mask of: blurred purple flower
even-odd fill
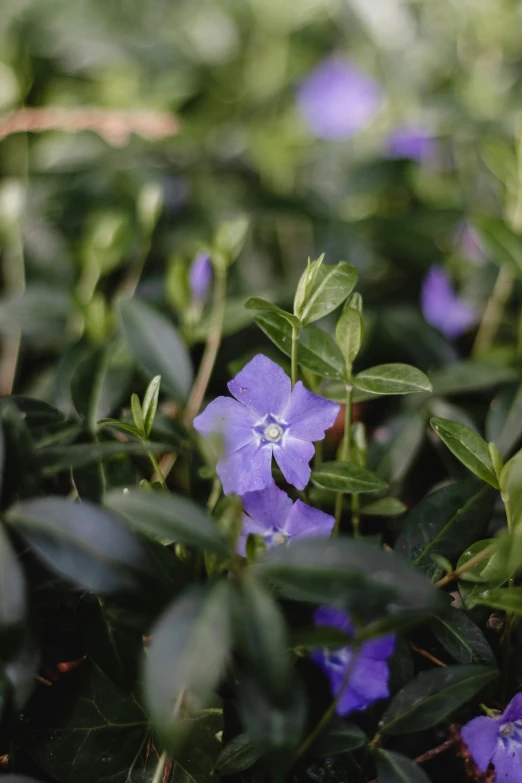
[[[259,353],[227,385],[235,399],[220,397],[211,402],[194,421],[194,428],[204,436],[222,438],[217,469],[225,494],[234,492],[239,495],[267,488],[272,483],[271,464],[273,454],[286,480],[299,489],[304,489],[309,479],[311,470],[308,464],[315,451],[312,441],[322,440],[326,430],[334,424],[340,406],[310,392],[298,381],[292,390],[290,380],[280,366]]]
[[[331,515],[310,506],[298,499],[294,503],[283,490],[279,489],[273,482],[267,489],[246,493],[243,497],[243,505],[245,512],[243,519],[243,527],[238,543],[238,552],[245,557],[246,551],[246,542],[248,535],[253,533],[263,536],[268,550],[276,545],[311,537],[330,537],[335,521]]]
[[[392,157],[396,157],[409,158],[420,162],[427,161],[433,161],[437,155],[437,144],[435,138],[424,129],[418,127],[408,126],[395,129],[388,138],[388,154]]]
[[[208,253],[200,252],[195,257],[190,268],[189,277],[190,288],[193,299],[198,302],[204,301],[208,293],[212,280],[212,265]]]
[[[434,266],[430,269],[423,282],[421,294],[421,308],[426,321],[437,328],[448,338],[455,338],[459,336],[477,322],[478,316],[474,307],[460,299],[453,290],[449,277],[443,267]]]
[[[311,132],[320,138],[332,140],[350,138],[369,124],[382,106],[382,95],[377,83],[369,76],[361,71],[348,60],[338,56],[332,56],[321,63],[308,75],[298,88],[297,95],[297,103],[301,114]]]
[[[495,781],[506,783],[520,783],[522,779],[522,693],[518,693],[507,706],[503,713],[496,718],[482,716],[475,718],[465,725],[461,730],[462,739],[467,746],[475,763],[481,772],[486,772],[489,764],[493,762],[495,770]]]
[[[363,643],[360,648],[355,661],[352,663],[354,654],[350,646],[332,650],[317,650],[312,653],[312,660],[319,664],[329,679],[334,698],[343,687],[343,691],[336,708],[338,715],[343,716],[355,711],[364,709],[377,700],[388,697],[390,693],[388,685],[389,671],[387,660],[392,654],[395,646],[396,634],[388,634]],[[330,626],[340,629],[350,635],[354,634],[354,628],[347,613],[338,608],[323,606],[317,609],[314,615],[314,620],[317,625]],[[348,681],[345,681],[350,666]]]

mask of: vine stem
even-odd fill
[[[463,574],[470,570],[482,561],[486,559],[496,551],[496,547],[493,545],[489,545],[484,549],[460,567],[450,572],[436,582],[435,587],[439,588],[459,578]]]
[[[292,334],[291,357],[291,379],[292,387],[294,387],[297,381],[298,370],[297,355],[299,328],[293,325],[292,326]]]
[[[503,317],[504,309],[513,287],[514,277],[506,266],[502,266],[499,272],[491,294],[486,306],[472,349],[472,355],[476,357],[486,352],[491,346]]]
[[[164,750],[159,758],[154,774],[152,781],[152,783],[162,783],[164,775],[166,765],[168,757],[167,758],[167,754]]]
[[[347,383],[346,390],[345,411],[344,436],[341,453],[341,461],[348,462],[350,458],[350,436],[352,408],[352,386]],[[336,495],[335,512],[335,523],[333,533],[335,535],[339,534],[340,523],[343,505],[343,493],[341,492]],[[354,526],[354,537],[359,537],[359,533],[358,524]],[[355,520],[352,517],[352,522]]]
[[[201,363],[188,400],[183,419],[185,425],[190,426],[198,413],[205,395],[215,364],[222,337],[226,300],[226,270],[223,264],[214,266],[215,272],[211,326]]]

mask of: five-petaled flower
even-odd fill
[[[495,782],[500,783],[520,783],[522,779],[522,693],[518,693],[507,706],[503,713],[496,718],[483,716],[476,717],[464,726],[461,731],[461,736],[468,748],[475,763],[481,772],[485,772],[489,764],[493,763],[495,771]]]
[[[421,296],[421,305],[423,314],[426,320],[441,331],[449,338],[458,337],[477,322],[478,316],[476,309],[470,304],[459,298],[453,289],[449,278],[444,268],[436,266],[430,269],[423,282]]]
[[[392,655],[395,644],[395,634],[390,634],[364,642],[356,653],[349,645],[338,649],[330,650],[317,650],[312,653],[312,660],[319,664],[329,679],[333,695],[337,697],[342,688],[342,692],[337,702],[336,711],[341,717],[354,711],[363,710],[375,701],[390,696],[388,684],[389,674],[387,659]],[[314,619],[316,624],[336,627],[350,635],[354,635],[354,627],[347,613],[335,607],[322,606],[315,611]]]
[[[237,548],[239,553],[244,556],[246,552],[246,541],[249,534],[257,534],[263,537],[268,550],[274,546],[305,538],[331,536],[334,524],[334,517],[320,510],[307,505],[300,500],[292,501],[285,492],[272,483],[266,490],[245,493],[242,499],[245,512],[243,519],[243,525]]]
[[[312,442],[323,438],[326,430],[334,424],[340,406],[308,391],[301,382],[297,382],[292,390],[290,380],[281,367],[263,355],[258,353],[227,386],[235,398],[217,397],[194,421],[194,428],[204,436],[218,438],[221,459],[217,463],[217,473],[222,483],[225,494],[234,492],[239,495],[267,488],[272,483],[271,462],[273,454],[286,480],[299,489],[304,489],[309,479],[311,470],[308,464],[315,451]]]

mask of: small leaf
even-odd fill
[[[319,757],[327,757],[346,753],[350,753],[367,743],[367,738],[364,732],[357,726],[338,720],[323,734],[318,739],[312,746],[306,755],[316,758]]]
[[[394,517],[403,514],[407,509],[406,505],[397,498],[390,497],[386,497],[363,506],[360,510],[360,515],[375,516]]]
[[[230,653],[232,640],[231,603],[231,585],[226,579],[210,587],[193,588],[168,607],[151,630],[151,641],[144,664],[144,694],[153,726],[159,737],[162,745],[168,753],[174,755],[183,743],[194,721],[194,716],[207,706],[220,680]]]
[[[499,450],[493,442],[488,443],[488,448],[491,458],[497,479],[499,479],[501,473],[503,468],[503,462],[502,457]]]
[[[143,412],[145,423],[145,433],[148,439],[151,432],[158,405],[159,394],[161,381],[161,376],[157,375],[150,382],[145,393],[143,401]]]
[[[359,352],[362,342],[364,330],[363,321],[361,316],[357,309],[350,307],[345,307],[337,323],[336,330],[336,341],[343,355],[347,365],[350,368]]]
[[[205,511],[190,500],[171,494],[135,489],[124,491],[114,489],[107,493],[104,502],[106,506],[125,518],[134,530],[159,541],[165,545],[169,545],[175,542],[208,550],[227,557],[230,553],[228,542]]]
[[[225,745],[216,762],[215,769],[222,774],[230,775],[247,769],[253,765],[260,758],[261,752],[256,748],[254,748],[247,734],[243,733],[237,735],[229,742]]]
[[[145,422],[143,412],[139,398],[137,394],[132,394],[131,399],[131,408],[135,425],[141,437],[145,437]]]
[[[501,472],[500,479],[500,484],[501,494],[512,526],[515,531],[520,524],[522,527],[522,450],[514,455],[504,466]]]
[[[499,485],[487,443],[473,430],[466,425],[441,418],[432,418],[430,422],[431,426],[450,450],[467,468],[496,489],[498,489]]]
[[[190,358],[186,347],[174,326],[162,315],[156,312],[147,305],[135,299],[120,300],[118,304],[124,337],[137,362],[148,377],[161,375],[164,388],[175,400],[183,402],[187,398],[192,382],[193,376]]]
[[[277,306],[265,300],[258,298],[251,298],[246,301],[245,308],[252,310],[265,311],[277,314],[283,318],[289,324],[297,329],[301,328],[301,322],[297,317]]]
[[[350,462],[329,462],[321,465],[312,472],[312,481],[314,485],[327,490],[352,494],[370,492],[386,489],[387,484],[372,471]]]
[[[432,386],[427,376],[419,370],[409,365],[396,363],[391,363],[373,367],[354,376],[352,383],[355,388],[375,394],[390,395],[396,395],[420,392],[432,392]]]
[[[456,661],[463,664],[480,663],[495,665],[496,659],[484,635],[480,629],[467,615],[464,611],[450,606],[442,613],[433,617],[430,623],[430,627],[439,642]]]
[[[438,724],[454,711],[472,698],[490,682],[498,677],[498,671],[490,667],[475,665],[457,665],[422,672],[396,694],[383,716],[380,729],[382,733],[397,735],[421,731]]]
[[[297,317],[301,320],[302,324],[306,325],[322,318],[334,310],[344,301],[354,288],[358,278],[358,273],[356,268],[340,260],[339,264],[334,265],[322,264],[318,266],[311,284],[307,287],[303,302],[295,311]]]
[[[517,614],[522,614],[522,587],[510,587],[509,589],[501,588],[485,590],[479,593],[474,602],[476,604],[484,605],[494,609],[501,610],[508,612],[513,612]]]
[[[401,754],[387,750],[380,749],[376,751],[378,780],[379,783],[430,783],[430,779],[418,764],[411,759]]]

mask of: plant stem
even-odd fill
[[[164,775],[166,765],[168,756],[164,750],[159,758],[154,774],[152,781],[152,783],[162,783]]]
[[[221,492],[221,481],[217,476],[214,480],[212,489],[207,502],[207,507],[210,513],[212,513],[219,499]]]
[[[496,281],[489,299],[472,348],[472,356],[478,357],[490,349],[498,329],[503,317],[504,309],[513,287],[514,279],[512,273],[508,270],[506,266],[502,266],[499,271]]]
[[[496,547],[493,545],[489,545],[484,549],[460,567],[447,574],[435,583],[435,587],[440,588],[455,580],[481,562],[486,559],[496,551]]]
[[[298,327],[292,325],[292,335],[291,358],[291,379],[292,387],[294,387],[297,381],[298,369],[297,359],[297,355],[298,341],[299,331]]]
[[[159,482],[164,490],[168,492],[168,488],[166,482],[165,476],[164,476],[160,467],[154,455],[151,451],[147,451],[147,454],[152,465],[154,470],[154,476]]]
[[[226,268],[222,265],[215,265],[215,271],[211,326],[200,366],[188,400],[183,420],[186,427],[191,425],[199,410],[206,392],[214,367],[221,342],[226,302]]]
[[[502,699],[505,700],[508,683],[509,668],[511,653],[511,635],[514,623],[515,613],[506,611],[505,617],[504,628],[501,639],[502,657],[503,664],[502,669],[502,680],[501,691]],[[513,527],[511,513],[511,509],[506,497],[501,494],[504,503],[506,514],[508,532],[511,534],[513,531]],[[512,577],[508,579],[507,588],[508,590],[514,586],[514,579]]]
[[[344,432],[344,436],[341,453],[341,461],[348,462],[350,458],[350,435],[351,425],[352,403],[352,386],[347,383],[346,388],[345,413]],[[333,534],[337,535],[339,531],[343,505],[343,493],[338,493],[336,497],[335,510],[335,522]],[[358,535],[355,530],[354,525],[354,535]]]
[[[148,232],[136,257],[129,267],[128,272],[121,284],[118,291],[118,295],[131,298],[135,292],[141,277],[146,262],[149,255],[152,243],[152,232]]]

